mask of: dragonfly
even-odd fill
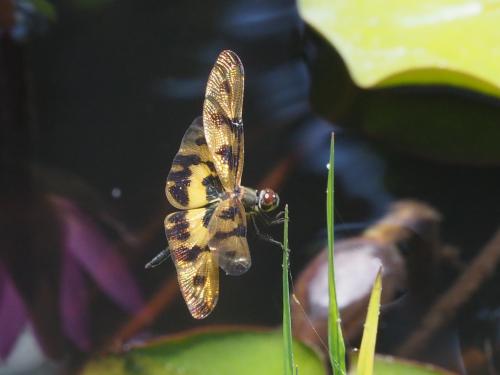
[[[247,219],[251,221],[259,237],[281,247],[281,243],[260,231],[256,219],[268,225],[283,223],[280,213],[273,218],[268,214],[277,209],[280,201],[278,194],[269,188],[258,190],[240,185],[244,162],[244,138],[242,114],[244,87],[244,68],[237,54],[225,49],[219,55],[210,73],[207,83],[202,116],[195,119],[186,131],[167,178],[165,191],[167,199],[171,205],[180,210],[166,216],[164,223],[168,246],[147,264],[146,268],[155,267],[171,256],[175,265],[178,281],[183,297],[192,316],[198,320],[208,316],[216,306],[219,294],[219,267],[229,275],[241,275],[250,269],[251,259],[247,238]]]

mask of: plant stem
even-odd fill
[[[288,205],[285,206],[284,234],[283,247],[282,283],[283,303],[283,329],[284,351],[284,375],[293,375],[294,366],[293,351],[293,343],[291,323],[290,303],[289,280],[289,259],[288,236],[288,225],[289,221],[288,210]]]
[[[423,318],[419,326],[406,342],[402,345],[398,352],[398,356],[406,356],[417,353],[424,348],[426,343],[439,328],[451,321],[462,306],[473,294],[477,292],[483,282],[491,276],[495,270],[497,265],[500,261],[500,228],[486,245],[457,280],[434,304]]]

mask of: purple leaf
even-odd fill
[[[8,357],[16,342],[17,338],[27,323],[27,312],[23,302],[19,295],[11,278],[1,261],[0,264],[0,348],[0,358],[5,359]]]
[[[89,317],[88,313],[89,303],[89,294],[84,275],[76,259],[68,252],[63,253],[61,278],[60,301],[59,300],[62,319],[62,328],[64,333],[70,340],[74,342],[79,349],[83,351],[88,351],[91,347],[91,343],[89,335]]]
[[[70,201],[64,198],[52,195],[51,199],[61,218],[63,239],[65,248],[96,282],[110,297],[118,305],[128,312],[135,312],[143,305],[143,299],[137,285],[127,269],[124,259],[113,249],[113,245],[93,222],[91,218]]]

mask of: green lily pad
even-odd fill
[[[500,165],[500,149],[499,145],[500,133],[500,112],[495,104],[469,97],[458,95],[450,95],[444,92],[399,92],[395,90],[379,90],[365,93],[356,108],[357,118],[352,125],[368,136],[401,152],[418,156],[429,160],[466,165]]]
[[[283,375],[283,339],[281,331],[260,332],[244,331],[217,331],[215,332],[203,332],[156,340],[147,344],[132,348],[124,353],[105,356],[90,361],[83,370],[83,375],[130,375],[134,374],[163,375],[213,375],[235,374],[244,375],[248,374],[277,375]],[[322,361],[312,349],[299,342],[294,342],[294,359],[301,375],[322,375],[326,374],[325,368]]]
[[[98,10],[111,4],[115,1],[113,0],[72,0],[71,3],[76,9],[83,10]]]
[[[46,0],[33,0],[33,4],[37,10],[39,12],[44,15],[47,19],[51,21],[55,21],[56,19],[56,12],[54,7],[52,3]]]
[[[376,355],[375,358],[373,372],[374,375],[398,375],[402,374],[407,375],[453,375],[454,373],[436,366],[397,358],[390,356]],[[352,362],[351,369],[348,374],[355,375],[356,373],[355,369],[358,357],[357,353],[351,353],[350,358]]]
[[[420,0],[398,1],[375,0],[367,1],[339,0],[299,0],[299,9],[304,19],[330,42],[339,52],[346,64],[355,83],[364,88],[410,84],[444,84],[472,89],[488,94],[500,96],[500,49],[497,44],[500,39],[500,3],[486,0],[469,1],[457,0]]]

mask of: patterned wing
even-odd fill
[[[221,268],[229,275],[239,275],[247,271],[251,265],[251,259],[246,236],[247,228],[245,210],[239,199],[235,198],[229,198],[220,202],[214,212],[208,226],[208,230],[210,234],[210,238],[208,245],[211,251],[215,254]]]
[[[240,185],[244,161],[244,144],[242,112],[244,85],[244,75],[243,66],[237,55],[233,52],[225,50],[219,56],[210,74],[207,85],[203,111],[203,118],[205,137],[220,180],[226,191],[231,192]]]
[[[168,201],[175,207],[179,209],[187,209],[203,207],[219,198],[219,194],[224,190],[217,175],[204,135],[202,117],[197,117],[187,130],[182,140],[180,148],[174,159],[170,172],[168,176],[165,190]]]
[[[184,211],[179,211],[168,215],[165,220],[166,235],[177,272],[178,280],[182,294],[192,316],[197,319],[202,319],[209,315],[217,303],[219,292],[219,272],[217,259],[207,245],[209,238],[208,224],[215,209],[213,205],[208,207]]]

